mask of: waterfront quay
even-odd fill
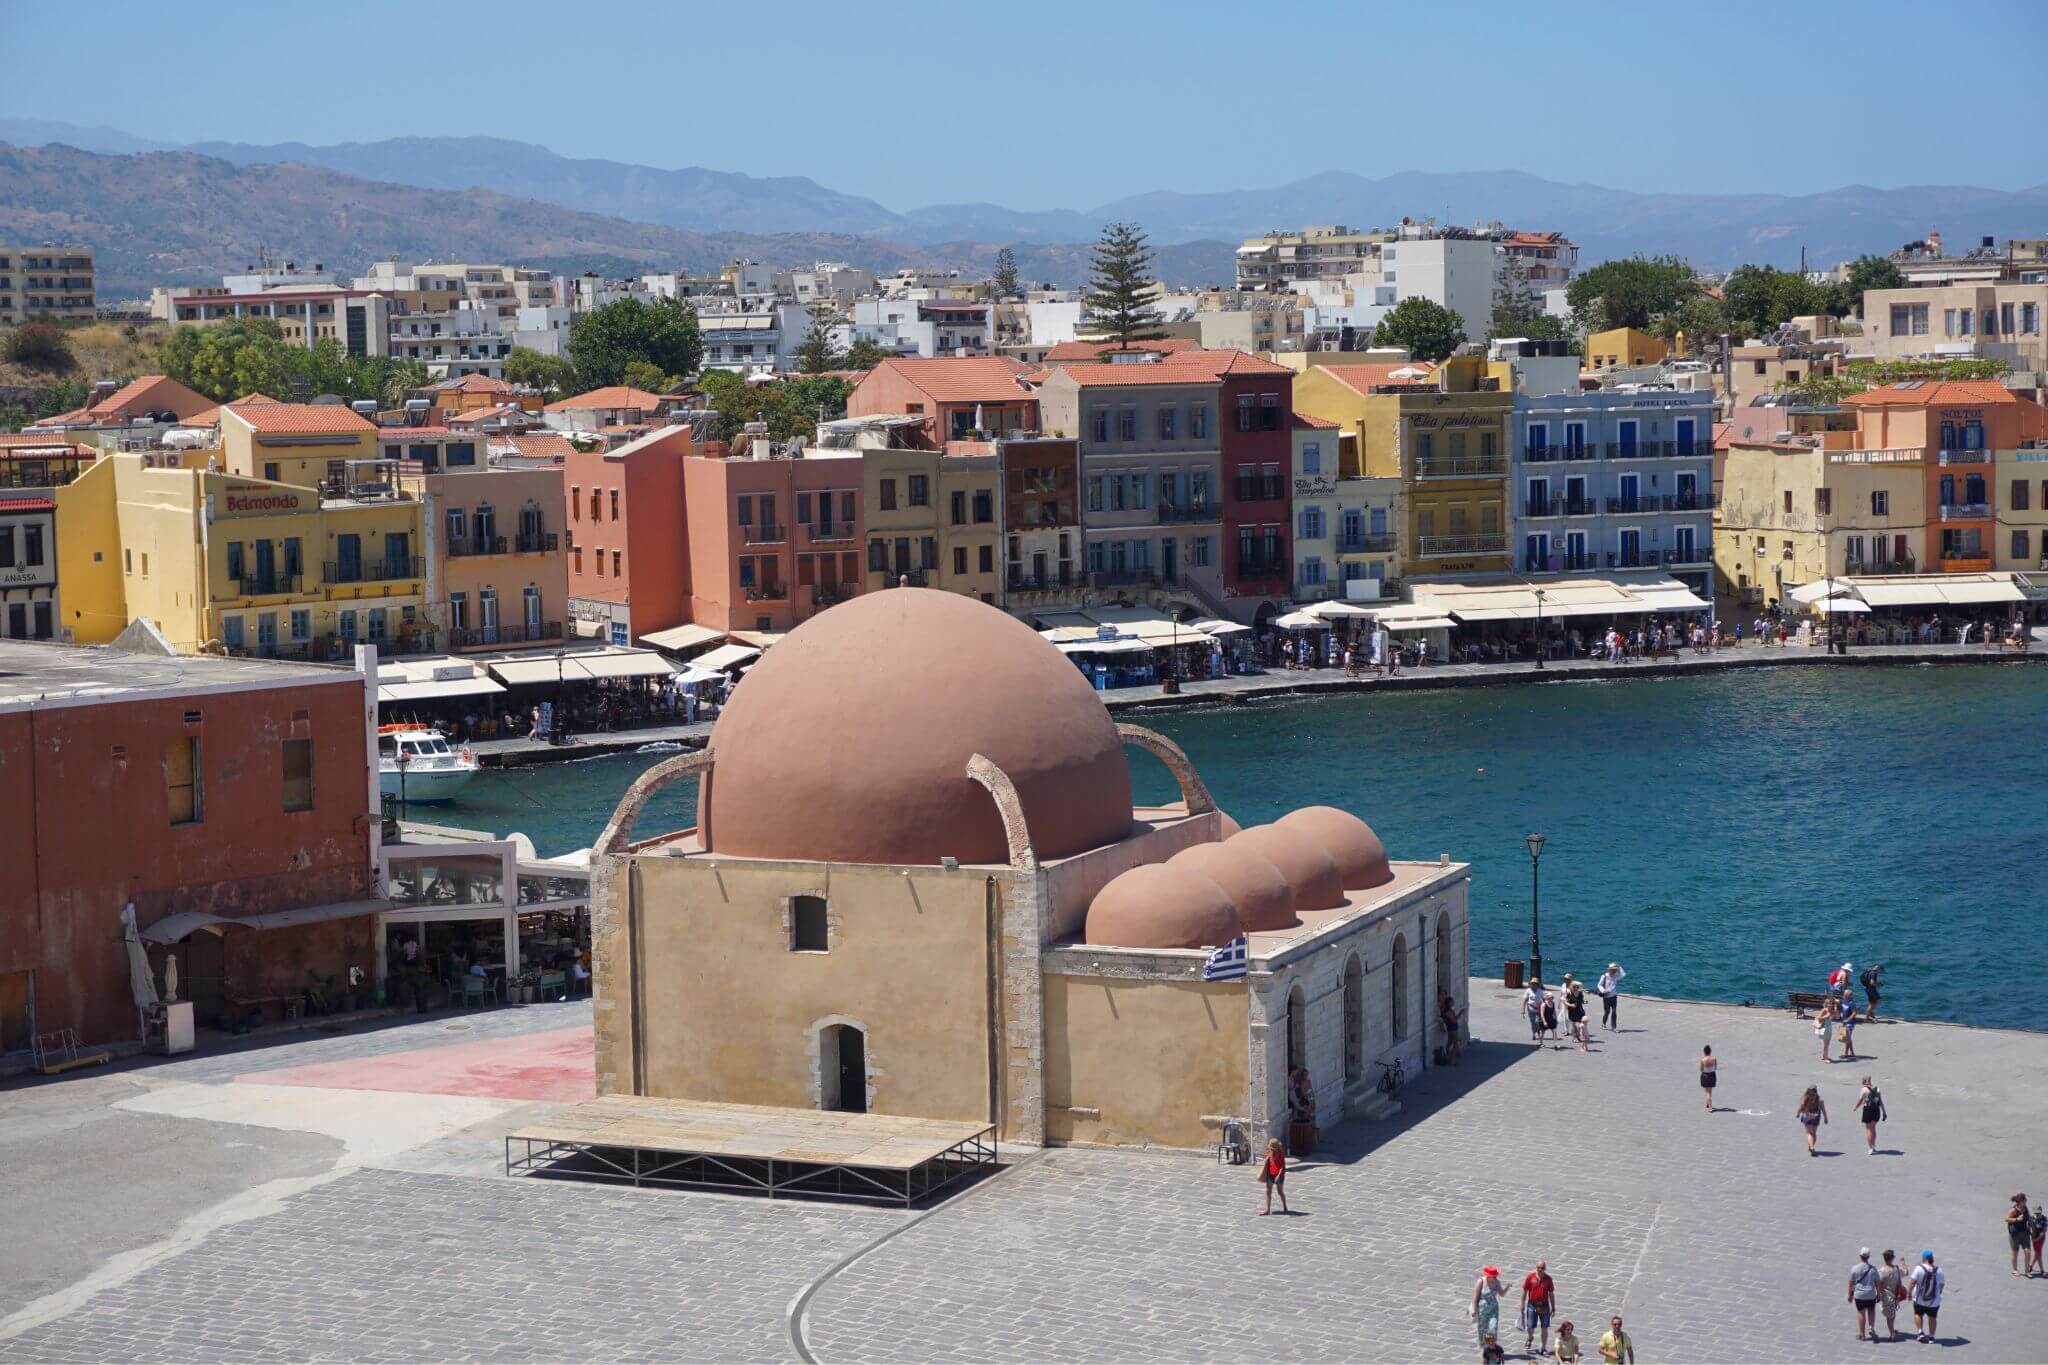
[[[1610,1313],[1622,1313],[1642,1359],[1836,1361],[1925,1354],[1953,1361],[2038,1360],[2048,1281],[2010,1278],[2000,1218],[2011,1193],[2043,1184],[2038,1135],[2048,1116],[2048,1034],[1882,1023],[1858,1032],[1866,1062],[1821,1064],[1810,1024],[1784,1011],[1623,999],[1618,1035],[1594,1029],[1591,1053],[1531,1046],[1513,994],[1475,979],[1466,1061],[1410,1078],[1394,1118],[1329,1127],[1287,1183],[1294,1216],[1260,1218],[1254,1169],[1187,1154],[1005,1147],[1002,1173],[930,1208],[895,1210],[510,1178],[503,1174],[503,1134],[589,1094],[589,1002],[427,1016],[280,1043],[271,1039],[12,1087],[0,1099],[0,1167],[12,1176],[10,1236],[0,1250],[0,1358],[30,1360],[283,1359],[1189,1360],[1449,1360],[1477,1354],[1465,1311],[1480,1265],[1499,1264],[1512,1283],[1543,1257],[1589,1352]],[[1949,1274],[1940,1348],[1858,1343],[1843,1286],[1861,1245],[1911,1258],[1931,1247]],[[1866,1071],[1883,1086],[1892,1116],[1870,1157],[1848,1107]],[[1809,1158],[1792,1111],[1805,1085],[1819,1084],[1833,1120]],[[1703,1113],[1693,1062],[1709,1042],[1722,1062],[1716,1112]],[[1602,962],[1554,962],[1587,975]]]
[[[1588,680],[1708,674],[1741,669],[1793,666],[1872,667],[1959,663],[2018,663],[2048,659],[2048,649],[2021,654],[1974,645],[1913,644],[1859,647],[1842,656],[1794,643],[1783,647],[1746,644],[1700,654],[1687,650],[1655,659],[1639,658],[1623,663],[1592,659],[1549,660],[1539,669],[1533,661],[1438,664],[1403,669],[1397,674],[1351,674],[1340,668],[1281,669],[1183,683],[1170,695],[1158,683],[1108,690],[1100,694],[1109,711],[1158,710],[1241,703],[1308,695],[1342,695]],[[519,767],[634,751],[651,743],[674,743],[694,750],[708,742],[712,721],[577,734],[567,746],[524,737],[475,741],[470,745],[483,767]]]

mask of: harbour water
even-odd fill
[[[1886,963],[1886,1007],[1908,1017],[2037,1029],[2048,1019],[2048,839],[2048,687],[2037,669],[1932,666],[1858,670],[1779,669],[1704,676],[1364,696],[1178,713],[1144,719],[1185,746],[1223,807],[1248,826],[1303,803],[1338,804],[1368,819],[1396,858],[1434,858],[1440,851],[1472,863],[1473,969],[1481,975],[1529,952],[1531,873],[1524,835],[1542,831],[1541,918],[1546,975],[1595,975],[1610,958],[1627,964],[1630,989],[1673,997],[1782,1005],[1786,989],[1815,989],[1841,961]],[[449,814],[463,824],[528,832],[545,854],[588,845],[631,780],[660,755],[626,755],[483,774]],[[651,806],[643,828],[674,828],[690,820],[690,784],[678,784]],[[1173,791],[1163,766],[1133,750],[1139,799],[1162,800]]]

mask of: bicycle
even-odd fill
[[[1400,1060],[1397,1059],[1391,1063],[1382,1062],[1378,1064],[1383,1072],[1376,1086],[1382,1093],[1390,1097],[1397,1093],[1405,1082],[1405,1074]]]

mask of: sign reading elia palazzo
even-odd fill
[[[264,484],[227,484],[221,492],[216,507],[216,516],[237,517],[296,513],[304,507],[304,493],[291,488]]]

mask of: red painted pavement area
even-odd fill
[[[471,1096],[520,1100],[577,1101],[594,1098],[594,1032],[588,1026],[413,1050],[356,1060],[339,1061],[244,1073],[236,1081],[260,1084]]]

